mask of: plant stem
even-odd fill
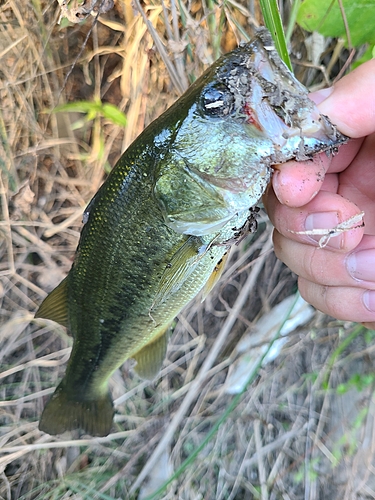
[[[272,36],[275,43],[276,48],[281,58],[292,72],[292,68],[288,52],[282,24],[276,0],[260,0],[260,4],[266,27],[268,28]]]

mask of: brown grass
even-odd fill
[[[115,432],[106,438],[77,440],[74,434],[54,438],[39,431],[37,425],[44,404],[62,375],[72,344],[63,328],[51,322],[32,319],[37,306],[69,270],[79,235],[82,211],[122,152],[150,121],[156,117],[222,52],[230,50],[261,21],[258,6],[251,12],[244,2],[185,2],[143,3],[149,27],[130,1],[119,2],[95,25],[91,17],[83,25],[57,26],[58,2],[9,0],[0,4],[0,129],[1,133],[0,180],[1,213],[0,230],[0,424],[0,499],[135,499],[145,473],[167,479],[200,444],[234,399],[227,391],[230,374],[254,351],[240,352],[239,342],[253,332],[258,318],[295,290],[295,278],[267,250],[271,229],[262,216],[259,235],[233,251],[221,283],[202,305],[199,298],[179,315],[163,370],[153,383],[139,381],[127,362],[114,376],[110,386],[116,402]],[[361,333],[336,357],[336,350],[353,330],[353,325],[340,323],[317,313],[308,325],[289,333],[289,340],[276,360],[258,370],[256,378],[198,456],[159,498],[194,500],[375,498],[373,427],[375,415],[372,374],[375,357],[371,333]],[[331,41],[317,64],[308,60],[304,34],[296,28],[291,45],[302,58],[295,71],[302,81],[318,86],[333,78],[346,55]],[[115,104],[127,114],[128,124],[125,130],[100,118],[85,123],[81,115],[48,112],[63,102],[96,98]],[[145,481],[140,497],[156,488]],[[71,126],[81,119],[80,129]]]

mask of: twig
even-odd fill
[[[8,270],[12,274],[16,273],[15,272],[14,256],[13,252],[12,237],[11,224],[8,207],[8,202],[6,194],[6,189],[3,183],[2,177],[0,174],[0,194],[3,213],[3,217],[6,225],[5,229],[6,235],[6,241],[8,260]]]
[[[187,89],[183,87],[183,82],[181,82],[173,65],[169,58],[167,53],[162,42],[161,41],[159,36],[154,28],[152,24],[147,17],[139,1],[140,0],[135,0],[135,4],[137,9],[141,15],[158,50],[160,54],[167,69],[173,84],[181,95]]]
[[[322,248],[326,247],[331,238],[339,235],[344,232],[364,227],[364,223],[363,218],[365,214],[364,212],[359,212],[361,213],[355,215],[340,223],[333,228],[329,229],[326,228],[301,231],[296,231],[290,230],[288,231],[294,234],[309,235],[315,236],[318,235],[322,235],[319,241],[319,247]]]
[[[70,347],[48,354],[40,358],[30,360],[30,361],[20,364],[0,373],[0,379],[5,378],[13,374],[31,367],[38,367],[58,366],[67,362],[71,351]],[[10,401],[0,401],[0,406],[5,406],[9,403],[10,404],[14,404],[14,400]],[[31,320],[34,316],[30,315],[29,320]]]
[[[284,442],[295,438],[300,435],[305,431],[308,426],[308,423],[305,423],[302,427],[294,429],[280,436],[277,440],[272,442],[268,444],[263,447],[253,455],[250,459],[246,460],[244,465],[249,468],[257,464],[259,459],[258,455],[263,456],[276,450],[281,447]]]
[[[0,466],[4,466],[16,459],[17,459],[26,454],[36,450],[40,450],[62,448],[66,448],[76,446],[80,447],[85,446],[92,446],[114,441],[114,440],[127,438],[135,432],[134,430],[129,430],[111,434],[105,437],[85,439],[44,442],[0,448],[0,453],[8,454],[1,458],[0,459]],[[41,440],[50,438],[49,436],[45,435]],[[37,426],[37,422],[35,422],[35,427]]]
[[[354,48],[352,49],[351,49],[350,53],[344,65],[336,77],[333,82],[333,86],[338,80],[340,80],[343,75],[348,67],[351,63],[354,56],[356,52],[356,49]]]
[[[261,496],[262,500],[268,500],[269,496],[268,495],[268,491],[266,478],[266,474],[263,462],[263,454],[260,453],[262,446],[260,431],[260,425],[261,423],[259,419],[254,420],[254,431],[255,445],[257,454],[258,462],[258,468],[259,476],[261,491]]]

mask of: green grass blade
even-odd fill
[[[286,39],[286,43],[289,43],[290,40],[293,32],[294,26],[295,26],[298,12],[301,2],[301,0],[294,0],[292,6],[287,27],[285,37]]]
[[[339,345],[335,350],[331,356],[330,360],[328,362],[325,375],[323,379],[322,385],[324,389],[329,389],[329,378],[335,363],[337,359],[340,355],[353,341],[357,337],[361,334],[367,330],[363,325],[359,324],[353,330]]]
[[[276,0],[260,0],[260,4],[266,27],[268,28],[271,33],[275,43],[276,48],[281,58],[292,72],[292,67],[287,49],[287,47],[282,24]]]

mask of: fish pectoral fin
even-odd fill
[[[224,190],[213,185],[212,181],[202,177],[202,173],[194,170],[188,166],[184,160],[171,159],[165,162],[165,166],[160,172],[154,188],[154,193],[162,211],[166,224],[178,233],[191,234],[207,234],[212,232],[214,228],[221,225],[230,218],[233,210],[228,204],[223,194]]]
[[[144,379],[149,380],[153,379],[159,372],[162,366],[166,354],[169,337],[168,332],[169,324],[164,332],[164,333],[155,340],[149,343],[136,353],[133,357],[137,362],[137,365],[133,368],[139,376]]]
[[[157,289],[156,295],[151,308],[151,313],[160,304],[166,301],[172,295],[179,290],[194,270],[205,250],[208,245],[203,245],[201,239],[197,237],[190,236],[181,247],[179,247],[170,260],[164,271]]]
[[[52,435],[61,434],[67,431],[81,429],[86,433],[95,436],[107,436],[111,430],[114,412],[112,399],[109,392],[88,398],[74,397],[64,388],[64,379],[57,388],[49,401],[46,405],[42,414],[39,424],[39,429],[42,431]]]
[[[226,263],[228,259],[229,252],[226,252],[220,260],[216,265],[213,271],[208,280],[204,286],[202,292],[202,299],[201,301],[203,302],[214,287],[220,279],[222,275],[225,268]]]
[[[61,282],[44,300],[35,314],[35,318],[43,318],[52,320],[66,327],[68,322],[67,299],[67,276]]]

